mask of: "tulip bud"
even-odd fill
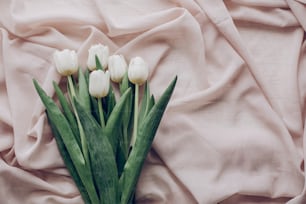
[[[142,85],[147,79],[149,74],[149,71],[147,63],[140,57],[134,57],[136,58],[132,58],[129,64],[128,75],[129,80],[134,84]]]
[[[59,51],[55,51],[53,55],[54,60],[57,70],[60,74],[64,76],[68,76],[74,74],[78,69],[78,60],[76,52],[73,50],[63,49],[65,50]]]
[[[101,64],[104,71],[107,66],[109,54],[109,50],[108,46],[105,46],[101,44],[97,44],[92,46],[91,46],[89,50],[88,51],[89,55],[88,56],[87,65],[88,67],[91,71],[96,69],[96,63],[95,56],[97,56]]]
[[[105,72],[101,70],[96,70],[92,72],[91,71],[89,78],[89,91],[90,95],[97,98],[101,98],[106,96],[108,94],[110,85],[110,76],[108,71]]]
[[[109,57],[108,64],[108,69],[110,73],[110,76],[111,80],[117,83],[121,82],[125,74],[127,68],[127,64],[124,58],[124,56],[120,55],[113,55]]]

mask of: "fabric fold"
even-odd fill
[[[306,64],[305,39],[306,21],[305,0],[226,0],[173,0],[169,1],[115,0],[92,1],[74,0],[45,2],[41,1],[14,1],[0,1],[0,185],[0,203],[15,204],[23,203],[28,204],[82,204],[81,198],[61,159],[41,103],[32,83],[35,77],[50,96],[54,95],[52,80],[64,87],[67,83],[56,72],[52,59],[52,52],[66,48],[76,50],[81,66],[85,69],[88,49],[92,44],[101,43],[109,46],[111,53],[122,54],[128,59],[139,55],[148,62],[150,72],[149,77],[152,92],[157,98],[175,75],[179,76],[178,83],[142,172],[136,191],[137,203],[186,203],[213,204],[280,203],[301,204],[305,202],[305,136]]]

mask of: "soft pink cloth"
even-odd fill
[[[94,1],[80,0],[27,1],[19,0],[0,0],[0,7],[0,176],[0,204],[81,204],[82,200],[61,159],[46,119],[43,106],[32,84],[32,78],[37,78],[49,95],[53,95],[52,81],[62,82],[52,63],[52,53],[57,49],[76,49],[80,58],[81,66],[85,66],[88,48],[94,43],[101,43],[109,46],[112,53],[124,54],[128,59],[140,55],[150,64],[150,78],[152,91],[157,97],[174,76],[178,74],[178,83],[153,145],[154,149],[149,155],[137,189],[138,203],[171,204],[215,204],[280,203],[301,204],[306,203],[306,190],[304,168],[306,144],[305,140],[306,58],[305,32],[306,28],[306,0],[174,0],[170,1],[160,0],[98,0]]]

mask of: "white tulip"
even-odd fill
[[[97,98],[101,98],[104,97],[108,94],[110,85],[110,76],[108,71],[105,72],[101,70],[95,70],[90,73],[89,80],[89,91],[90,95]]]
[[[57,70],[60,74],[64,76],[68,76],[74,74],[78,69],[78,60],[76,52],[73,50],[65,49],[61,51],[55,51],[53,55],[54,60]]]
[[[127,64],[125,60],[123,55],[113,55],[109,57],[108,64],[108,69],[110,73],[110,76],[111,80],[117,83],[121,82],[126,72],[127,68]]]
[[[130,81],[134,84],[142,85],[147,79],[149,74],[148,64],[140,57],[134,57],[136,58],[132,58],[129,64],[128,73],[128,77]]]
[[[109,54],[109,50],[108,46],[105,46],[101,44],[98,44],[91,46],[89,50],[88,51],[88,56],[87,65],[88,67],[91,71],[96,69],[97,68],[96,65],[95,56],[97,56],[101,64],[103,69],[105,70],[107,66]]]

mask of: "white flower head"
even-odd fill
[[[64,76],[68,76],[74,74],[78,69],[78,60],[76,52],[73,50],[65,49],[61,51],[55,51],[53,55],[54,60],[57,70],[60,74]]]
[[[108,64],[108,69],[110,73],[110,76],[111,80],[117,83],[120,83],[122,80],[126,72],[127,68],[127,64],[123,55],[113,55],[109,57]]]
[[[106,96],[108,94],[110,85],[110,76],[108,71],[104,72],[103,70],[95,70],[91,72],[89,78],[89,91],[90,95],[97,98],[101,98]]]
[[[136,58],[132,58],[129,64],[128,73],[128,77],[130,81],[134,84],[142,85],[147,79],[149,74],[148,64],[140,57],[134,57]]]
[[[105,46],[101,44],[98,44],[91,46],[88,51],[88,56],[87,65],[88,67],[91,71],[96,69],[96,63],[95,56],[97,56],[101,64],[103,69],[105,70],[107,66],[109,54],[109,50],[108,46]]]

